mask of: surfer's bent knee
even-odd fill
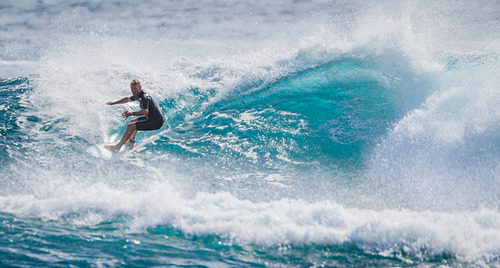
[[[135,122],[132,122],[128,124],[127,129],[130,130],[135,131],[137,130]]]

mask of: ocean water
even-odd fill
[[[0,4],[0,267],[143,267],[157,266],[190,267],[427,267],[500,266],[500,2],[496,1],[297,1],[185,1],[4,0]],[[104,103],[130,95],[129,81],[140,78],[144,89],[156,100],[167,119],[161,130],[139,133],[137,147],[109,160],[96,159],[85,152],[89,145],[118,141],[128,123],[119,116],[125,110],[139,110],[136,104],[108,106]]]

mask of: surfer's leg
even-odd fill
[[[137,133],[137,129],[135,132],[133,132],[129,139],[126,142],[127,146],[131,149],[135,148],[134,147],[134,145]],[[132,119],[130,123],[131,125],[132,123],[135,124],[138,120],[140,118],[134,118],[136,119]]]
[[[137,132],[136,126],[135,122],[130,122],[127,126],[126,130],[118,144],[114,145],[115,146],[107,145],[104,147],[107,148],[107,149],[117,153],[119,152],[121,148],[135,132]]]
[[[126,143],[129,148],[132,149],[133,149],[135,144],[137,132],[139,131],[136,130],[127,141]]]

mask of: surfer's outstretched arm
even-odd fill
[[[129,98],[131,97],[127,97],[123,98],[120,100],[113,102],[112,101],[105,103],[108,105],[122,104],[127,103],[133,101]]]

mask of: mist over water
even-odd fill
[[[13,1],[0,4],[0,114],[0,207],[6,239],[0,243],[0,254],[7,256],[5,264],[16,263],[8,249],[15,249],[19,258],[30,256],[19,249],[33,242],[31,235],[15,247],[16,234],[7,225],[22,229],[16,220],[40,232],[43,241],[50,240],[49,228],[59,228],[80,238],[94,241],[94,252],[107,264],[166,265],[186,265],[190,259],[201,265],[286,265],[396,265],[457,264],[498,265],[500,235],[498,206],[500,165],[499,136],[500,119],[498,21],[499,4],[491,0],[471,4],[458,1],[420,2],[284,1],[262,2],[175,1],[107,2]],[[109,161],[93,158],[84,151],[91,145],[119,140],[127,124],[119,115],[125,110],[139,110],[136,104],[108,106],[104,103],[130,95],[129,82],[140,78],[144,89],[155,99],[167,118],[162,130],[139,133],[137,148]],[[99,265],[77,247],[66,249],[66,236],[60,235],[54,245],[40,244],[73,257],[65,260],[63,255],[34,253],[39,265],[84,260],[92,265]],[[180,261],[144,259],[142,264],[132,257],[141,247],[162,256],[177,256]],[[187,242],[208,251],[202,254],[190,247],[178,255],[172,250],[183,248]],[[358,256],[359,263],[316,255]],[[215,252],[229,251],[234,257],[221,258],[210,255],[216,244]],[[100,247],[113,249],[108,257]],[[308,256],[294,263],[294,256]]]

